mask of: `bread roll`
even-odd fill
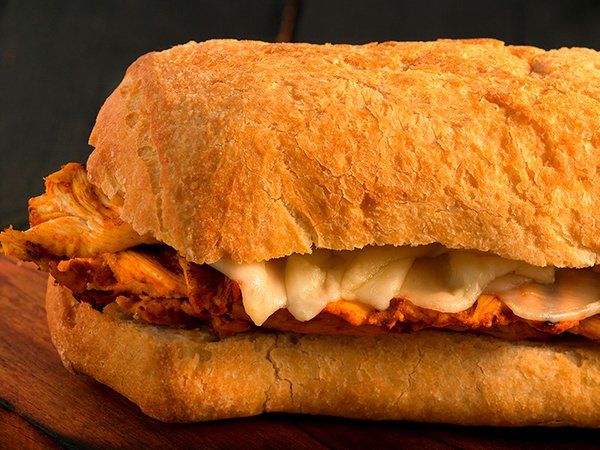
[[[588,49],[543,50],[531,47],[512,47],[495,40],[451,41],[369,44],[365,46],[286,44],[217,40],[200,43],[191,43],[141,57],[128,70],[124,80],[102,107],[89,142],[96,148],[87,163],[93,182],[111,197],[123,200],[123,218],[142,234],[148,232],[197,263],[210,263],[224,257],[243,263],[310,251],[312,246],[334,249],[362,248],[368,244],[416,245],[437,242],[451,248],[477,249],[538,265],[586,267],[600,262],[600,222],[595,216],[600,209],[600,134],[597,122],[600,111],[600,55]]]
[[[310,413],[369,419],[390,419],[476,425],[566,425],[600,427],[600,349],[597,344],[581,340],[558,343],[508,342],[485,336],[437,331],[425,331],[410,335],[396,334],[378,337],[320,336],[279,333],[247,333],[216,342],[209,333],[199,330],[181,330],[142,324],[113,312],[98,313],[87,304],[76,302],[68,290],[55,284],[50,278],[46,301],[49,326],[53,341],[66,367],[91,376],[119,392],[140,406],[145,413],[160,420],[174,422],[201,421],[253,415],[265,412]]]

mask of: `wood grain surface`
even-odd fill
[[[44,303],[46,275],[30,264],[20,264],[12,259],[0,256],[0,448],[58,448],[62,447],[123,448],[293,448],[301,449],[346,448],[392,448],[437,449],[456,448],[475,449],[482,448],[497,449],[542,447],[550,449],[567,448],[597,448],[600,435],[596,430],[523,428],[517,429],[459,427],[454,426],[390,422],[372,422],[323,417],[277,414],[244,419],[187,425],[164,424],[142,414],[136,406],[115,392],[85,376],[71,374],[64,369],[51,343],[45,318]]]

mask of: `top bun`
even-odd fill
[[[311,251],[311,247],[351,249],[372,245],[416,245],[438,242],[450,248],[478,249],[537,265],[585,267],[600,262],[600,182],[600,54],[588,49],[543,50],[531,47],[512,47],[495,40],[470,40],[344,45],[271,44],[227,39],[184,45],[142,56],[128,69],[124,79],[102,107],[89,142],[96,148],[87,162],[91,181],[109,196],[123,202],[122,216],[140,233],[150,233],[196,263],[210,263],[226,256],[236,262],[251,262]]]

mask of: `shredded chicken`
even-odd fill
[[[140,248],[112,253],[105,253],[93,258],[76,258],[49,263],[50,272],[59,283],[69,287],[74,293],[79,294],[90,290],[109,291],[125,295],[133,294],[154,297],[164,297],[183,298],[188,296],[186,283],[183,271],[178,262],[178,258],[175,251],[165,246],[158,246],[154,248]]]
[[[182,327],[196,326],[203,322],[209,323],[217,334],[222,337],[255,328],[244,309],[241,292],[237,284],[209,266],[189,263],[166,246],[148,246],[110,254],[102,254],[95,258],[76,258],[49,264],[50,270],[58,282],[68,287],[79,300],[88,302],[100,308],[113,301],[141,320],[151,323]],[[323,312],[308,322],[299,322],[286,310],[277,311],[263,324],[264,328],[302,333],[321,334],[376,335],[390,332],[402,332],[433,328],[492,334],[506,339],[545,338],[568,331],[595,339],[600,338],[600,325],[591,325],[595,318],[578,321],[561,322],[556,324],[524,320],[516,316],[495,296],[482,294],[472,307],[459,313],[444,313],[419,307],[406,300],[394,299],[388,309],[379,311],[365,304],[342,300],[328,304]]]
[[[7,228],[0,236],[0,240],[5,254],[24,260],[45,263],[44,257],[52,256],[65,258],[95,256],[101,253],[110,253],[126,249],[144,243],[156,243],[150,236],[140,236],[131,226],[120,219],[120,207],[116,202],[112,202],[89,183],[85,169],[80,164],[69,163],[59,171],[48,176],[45,181],[46,191],[43,195],[33,198],[29,201],[29,219],[31,228],[23,232]]]
[[[78,300],[89,303],[101,310],[113,302],[143,322],[179,327],[194,327],[207,322],[220,337],[255,329],[244,309],[239,285],[211,267],[188,262],[167,246],[158,244],[153,238],[140,235],[120,219],[120,206],[97,191],[89,182],[84,168],[77,164],[68,164],[62,170],[47,177],[45,194],[30,200],[30,229],[24,232],[9,229],[0,235],[0,242],[6,254],[25,260],[35,261],[41,268],[49,271],[60,284],[69,288]],[[583,335],[592,339],[600,339],[600,318],[596,316],[584,320],[553,323],[528,321],[515,316],[496,296],[482,295],[472,307],[459,313],[444,313],[419,307],[403,299],[394,299],[387,310],[381,311],[360,303],[343,300],[331,303],[314,319],[304,322],[297,321],[286,309],[278,310],[263,324],[263,328],[300,333],[370,335],[434,328],[485,333],[508,339],[545,338],[565,332]]]

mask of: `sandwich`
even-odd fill
[[[280,412],[477,425],[600,426],[600,133],[600,53],[585,48],[545,50],[482,39],[348,45],[275,44],[229,40],[190,43],[139,57],[100,110],[89,141],[94,148],[85,165],[69,163],[45,179],[45,193],[29,200],[29,230],[6,229],[0,237],[4,254],[35,263],[50,274],[45,304],[52,340],[66,368],[105,383],[137,404],[146,414],[164,421],[193,422]]]

